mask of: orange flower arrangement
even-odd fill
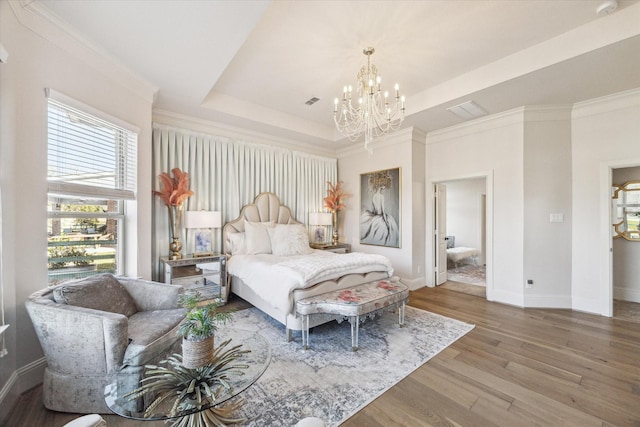
[[[169,173],[164,172],[159,175],[161,183],[161,191],[153,191],[153,193],[161,198],[167,206],[181,206],[186,199],[195,193],[189,190],[189,174],[180,170],[179,168],[173,168],[171,171],[175,178],[172,178]]]
[[[336,212],[346,207],[346,206],[342,200],[346,198],[350,196],[350,195],[343,192],[342,187],[343,181],[338,181],[334,186],[331,182],[327,181],[329,187],[327,191],[328,196],[324,198],[324,206],[332,212]]]

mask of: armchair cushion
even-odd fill
[[[129,317],[135,314],[138,310],[135,302],[125,287],[111,274],[100,274],[81,279],[66,282],[53,289],[54,300],[58,303],[93,309],[103,311],[122,314]]]
[[[149,362],[162,352],[166,351],[167,346],[167,342],[176,342],[177,326],[184,317],[186,309],[180,308],[181,309],[163,310],[158,310],[139,312],[135,314],[128,319],[128,333],[130,342],[125,352],[124,356],[123,365],[141,366]]]

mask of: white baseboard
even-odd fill
[[[525,307],[538,308],[547,308],[572,309],[572,298],[569,296],[547,295],[531,295],[529,296],[525,295]]]
[[[0,391],[0,424],[4,425],[4,423],[9,413],[17,401],[20,394],[17,389],[19,387],[14,387],[17,383],[18,379],[18,375],[16,371],[14,371]]]
[[[44,376],[44,371],[47,365],[46,359],[43,357],[23,366],[13,372],[9,379],[0,390],[0,422],[6,418],[21,394],[42,383]]]
[[[487,286],[487,300],[500,303],[511,305],[519,307],[524,307],[524,299],[522,294],[500,290],[496,290],[495,288],[491,290]]]
[[[633,302],[640,303],[640,290],[636,289],[633,289],[625,287],[613,287],[613,295],[614,299]]]
[[[579,297],[573,297],[572,302],[572,309],[578,311],[596,314],[601,314],[602,305],[600,301],[596,299],[590,299]]]
[[[408,286],[411,291],[414,291],[420,288],[425,286],[425,280],[424,276],[416,279],[407,279],[403,278],[401,279],[402,283],[403,283]]]

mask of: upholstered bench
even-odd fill
[[[390,279],[369,282],[345,289],[335,291],[299,300],[296,304],[296,313],[303,317],[302,344],[306,350],[309,346],[309,316],[316,315],[332,316],[339,322],[347,318],[351,325],[352,347],[353,351],[358,351],[359,326],[367,317],[371,318],[387,310],[398,309],[398,322],[401,327],[404,323],[405,306],[408,299],[409,288],[398,280],[397,276]]]

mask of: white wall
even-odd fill
[[[424,134],[416,130],[408,128],[383,138],[376,139],[373,144],[373,154],[369,155],[363,148],[361,143],[357,143],[339,154],[338,163],[338,179],[344,181],[344,191],[352,196],[346,199],[346,208],[340,212],[340,240],[352,244],[352,250],[385,255],[392,261],[396,275],[400,276],[410,288],[415,289],[424,285],[424,220],[423,201],[424,197],[421,193],[424,186],[424,170],[421,166],[424,155]],[[401,214],[400,229],[401,235],[400,248],[394,248],[360,244],[359,229],[360,201],[360,174],[397,167],[401,168]]]
[[[567,308],[571,307],[571,123],[571,107],[527,107],[525,111],[524,176],[524,280],[534,280],[530,288],[524,287],[525,307],[552,307]],[[550,214],[562,214],[562,222],[551,222]]]
[[[631,241],[621,238],[617,238],[613,240],[613,293],[614,299],[637,302],[640,302],[640,242]],[[640,166],[638,167],[617,168],[612,170],[612,182],[619,185],[629,181],[640,181]]]
[[[455,237],[455,246],[460,247],[468,247],[475,248],[481,251],[483,246],[480,234],[482,213],[481,197],[486,194],[486,179],[482,178],[475,178],[462,180],[443,182],[446,186],[446,235]],[[484,259],[484,253],[481,252],[479,259]]]
[[[0,1],[0,40],[9,53],[8,63],[0,65],[1,119],[0,126],[1,174],[3,219],[2,254],[2,279],[7,299],[9,329],[7,339],[8,356],[0,361],[0,382],[3,386],[0,407],[0,420],[6,414],[17,394],[42,382],[42,351],[23,303],[31,293],[47,286],[47,237],[46,233],[47,177],[47,101],[43,90],[48,87],[137,126],[141,129],[138,143],[139,175],[137,218],[127,224],[131,235],[127,242],[128,252],[126,274],[150,277],[150,223],[149,218],[151,198],[150,165],[152,88],[112,65],[103,62],[91,51],[49,24],[38,15],[22,7],[21,3]]]
[[[572,209],[573,213],[572,242],[572,293],[574,309],[610,315],[612,297],[609,261],[609,249],[611,244],[610,201],[611,167],[618,167],[640,165],[640,89],[637,90],[577,104],[572,113]]]
[[[429,133],[427,137],[426,164],[427,199],[426,213],[427,219],[427,235],[429,239],[433,232],[433,183],[469,178],[486,177],[487,185],[487,299],[517,305],[523,305],[523,190],[523,108],[480,119],[450,128]],[[433,245],[426,244],[427,283],[433,286]]]

